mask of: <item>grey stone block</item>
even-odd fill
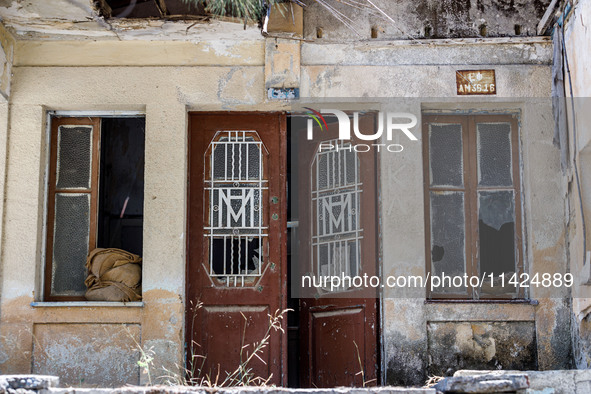
[[[527,375],[523,374],[505,374],[501,376],[497,374],[483,374],[485,375],[460,376],[447,378],[439,382],[435,387],[438,391],[445,393],[500,393],[515,392],[519,390],[523,390],[529,388],[529,381]]]
[[[0,391],[18,390],[19,389],[35,391],[56,387],[59,385],[59,377],[55,376],[39,375],[0,375]]]

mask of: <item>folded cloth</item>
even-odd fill
[[[135,301],[139,301],[142,299],[141,282],[141,266],[142,260],[140,256],[128,252],[120,249],[110,248],[98,248],[91,251],[87,259],[86,266],[88,273],[85,283],[87,290],[85,296],[87,300],[96,301],[120,301],[124,302]]]

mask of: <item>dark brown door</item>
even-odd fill
[[[362,153],[353,151],[352,146],[366,141],[339,141],[337,124],[328,122],[328,130],[314,129],[314,141],[309,141],[302,130],[297,130],[299,163],[298,168],[298,265],[302,268],[299,274],[320,277],[327,276],[376,276],[377,253],[376,188],[376,156],[374,150]],[[344,285],[337,289],[330,289],[330,283],[319,287],[300,289],[306,298],[300,298],[300,336],[301,386],[308,387],[360,386],[377,384],[378,358],[377,334],[378,320],[377,289]],[[374,117],[368,115],[359,120],[359,128],[367,133],[374,128]]]
[[[187,286],[187,366],[194,376],[207,377],[220,383],[251,355],[269,329],[269,316],[285,308],[286,216],[285,180],[286,166],[286,130],[285,115],[277,113],[256,114],[227,112],[223,113],[190,113],[189,152],[189,198]],[[268,343],[261,352],[252,358],[246,369],[252,368],[252,376],[266,379],[271,377],[269,383],[284,385],[286,373],[286,340],[281,330],[271,329]],[[239,380],[245,379],[244,374],[237,374]],[[285,330],[286,324],[283,320],[280,325]]]

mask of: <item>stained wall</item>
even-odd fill
[[[266,87],[299,87],[302,98],[373,98],[384,103],[382,108],[421,113],[506,113],[518,117],[523,194],[525,265],[530,271],[566,272],[565,184],[560,171],[559,152],[552,144],[553,125],[549,100],[552,49],[550,40],[544,37],[401,41],[394,39],[327,42],[264,38],[254,26],[240,32],[231,26],[227,36],[196,28],[187,38],[170,40],[67,40],[42,40],[35,36],[16,41],[7,114],[7,149],[2,240],[2,277],[0,289],[0,372],[5,373],[53,373],[56,364],[49,361],[58,354],[73,358],[60,368],[67,384],[95,385],[97,373],[103,386],[147,381],[136,366],[138,344],[155,352],[156,377],[177,370],[184,358],[187,173],[187,111],[233,110],[238,111],[290,110],[289,102],[268,100]],[[108,113],[130,111],[146,114],[143,299],[142,304],[45,303],[40,296],[44,260],[47,111],[70,111]],[[427,374],[447,373],[442,369],[472,367],[557,369],[570,366],[570,303],[568,294],[533,290],[530,297],[537,302],[488,304],[484,303],[426,303],[424,290],[386,289],[381,296],[381,341],[383,384],[421,385]],[[401,154],[381,155],[379,168],[381,275],[425,274],[425,236],[421,141],[407,145]],[[457,97],[454,71],[466,69],[495,69],[498,87],[496,98]],[[103,364],[115,351],[119,360],[112,369]],[[85,353],[97,351],[97,359],[87,360]],[[384,99],[408,96],[413,99],[393,101]],[[109,342],[109,347],[96,346],[97,342]],[[515,337],[516,348],[508,349]]]

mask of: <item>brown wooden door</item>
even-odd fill
[[[317,276],[345,274],[351,276],[376,275],[377,255],[377,239],[376,156],[374,151],[358,153],[346,149],[348,145],[366,142],[355,139],[351,141],[338,141],[337,124],[328,122],[328,130],[314,129],[314,141],[307,140],[305,131],[297,130],[299,163],[298,168],[298,264],[303,275],[311,273]],[[306,298],[300,298],[300,353],[301,387],[365,386],[377,384],[378,358],[377,334],[378,326],[377,288],[355,288],[346,286],[336,291],[326,291],[327,289],[300,289]],[[367,115],[359,120],[360,129],[369,134],[375,124],[373,116]],[[339,151],[319,150],[320,142],[346,148]]]
[[[187,290],[187,368],[202,372],[193,374],[221,382],[247,358],[269,329],[269,316],[285,308],[286,216],[285,180],[286,130],[285,115],[277,113],[228,113],[190,113],[189,140],[189,186]],[[286,373],[286,339],[280,330],[271,330],[269,343],[248,365],[254,375],[265,379],[271,377],[269,383],[284,385]],[[285,330],[286,324],[283,320],[280,326]]]

